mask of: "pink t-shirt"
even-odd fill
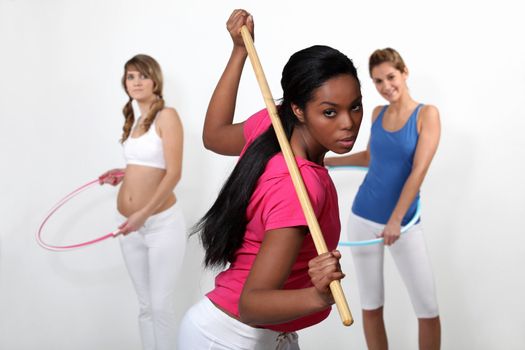
[[[263,240],[266,231],[285,227],[308,226],[297,196],[282,153],[278,153],[269,160],[264,172],[259,179],[247,209],[247,227],[242,245],[237,251],[229,268],[218,275],[215,281],[215,289],[208,293],[207,297],[229,313],[239,316],[238,304],[243,287]],[[302,158],[295,157],[310,198],[314,210],[329,250],[335,249],[339,240],[340,224],[337,196],[334,185],[325,168]],[[312,286],[308,272],[308,262],[317,255],[311,235],[305,237],[303,244],[283,289],[300,289]],[[280,332],[292,332],[319,323],[329,315],[331,308],[283,324],[262,326]],[[265,109],[250,117],[244,124],[244,131],[247,146],[271,125],[270,117]]]

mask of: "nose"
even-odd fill
[[[345,130],[349,130],[353,129],[356,124],[354,119],[352,117],[352,113],[348,112],[347,112],[342,115],[342,117],[341,128]]]
[[[381,91],[386,92],[390,90],[391,86],[388,82],[384,82],[382,85]]]

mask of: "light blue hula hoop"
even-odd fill
[[[379,238],[375,239],[359,241],[340,241],[337,246],[365,246],[382,243],[384,240],[384,238]],[[419,220],[421,212],[421,204],[419,200],[418,200],[415,213],[411,220],[407,224],[401,228],[401,234],[404,234],[406,232]],[[366,171],[369,169],[367,167],[359,166],[349,166],[343,165],[345,166],[327,166],[328,170],[343,169],[352,169]]]

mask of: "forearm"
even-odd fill
[[[181,171],[176,171],[170,172],[168,171],[163,178],[157,187],[152,197],[148,203],[140,210],[148,217],[155,213],[166,201],[173,193],[175,187],[179,181],[181,177]]]
[[[425,173],[422,171],[413,171],[409,176],[406,181],[401,192],[399,199],[390,217],[389,221],[400,224],[418,193],[424,179]]]
[[[215,142],[214,136],[218,134],[215,132],[223,126],[228,126],[233,124],[237,94],[241,76],[247,55],[245,48],[234,46],[230,58],[224,71],[215,89],[208,106],[203,131],[203,141],[206,148],[213,150]]]
[[[359,166],[368,167],[369,163],[369,156],[368,151],[362,151],[347,156],[339,157],[330,157],[325,159],[324,164],[327,166]]]
[[[241,321],[250,325],[265,325],[285,323],[323,310],[329,307],[319,296],[314,287],[292,290],[262,290],[244,291],[241,297],[239,308]]]

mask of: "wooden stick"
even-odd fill
[[[296,191],[317,251],[319,255],[328,252],[327,247],[322,234],[302,178],[296,163],[295,158],[285,134],[280,120],[278,116],[277,109],[256,51],[254,45],[252,37],[247,27],[243,26],[241,30],[242,37],[244,42],[268,111],[276,134]],[[353,322],[352,316],[343,292],[340,281],[332,281],[329,285],[342,321],[345,326],[350,326]]]

